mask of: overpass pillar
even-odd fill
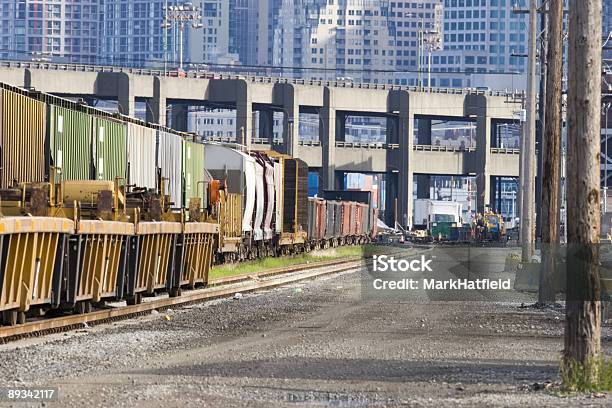
[[[251,146],[251,140],[253,136],[253,131],[252,127],[253,121],[252,98],[250,84],[246,81],[242,80],[238,82],[236,89],[236,142],[245,146],[250,150]]]
[[[336,110],[335,108],[333,90],[325,86],[323,94],[323,104],[322,108],[319,112],[319,137],[322,147],[322,166],[321,173],[322,189],[333,189],[335,186],[335,172],[336,168],[335,163],[336,137]]]
[[[185,104],[177,103],[173,103],[171,112],[172,116],[172,121],[171,125],[172,129],[179,131],[186,132],[188,131],[188,119],[189,105]]]
[[[274,134],[273,128],[274,122],[274,112],[271,110],[266,109],[258,111],[258,115],[259,133],[258,138],[267,140],[271,145],[273,144]]]
[[[125,73],[120,73],[117,80],[117,96],[119,112],[120,113],[127,116],[135,116],[135,102],[136,104],[134,78],[132,75]]]
[[[491,174],[490,170],[491,152],[491,119],[487,104],[488,100],[486,96],[482,95],[468,95],[470,100],[469,104],[474,107],[476,116],[476,141],[477,139],[476,163],[477,210],[482,213],[486,206],[490,205],[491,191]]]
[[[413,143],[414,121],[414,112],[410,109],[409,98],[409,93],[406,91],[400,91],[398,95],[399,99],[399,118],[398,122],[399,142],[399,152],[400,156],[397,164],[398,176],[398,222],[404,227],[411,227],[413,224],[413,183],[414,173],[412,168],[413,160]]]
[[[390,144],[398,144],[398,139],[397,118],[391,117],[387,117],[386,120],[386,138],[385,143]]]
[[[417,122],[418,126],[417,131],[417,143],[420,145],[432,145],[432,119],[418,118]],[[430,194],[431,180],[431,176],[426,174],[420,174],[416,176],[417,184],[417,198],[422,199],[427,199],[431,198]]]
[[[337,113],[336,116],[336,139],[339,141],[346,141],[346,123],[348,115],[345,113]]]
[[[283,150],[285,154],[294,157],[298,157],[299,143],[299,129],[300,125],[299,116],[300,109],[299,108],[298,90],[293,84],[284,84],[282,89],[283,95],[282,99],[283,115]]]
[[[148,99],[146,110],[146,121],[159,124],[163,126],[167,126],[166,108],[167,106],[166,97],[165,80],[159,77],[155,77],[153,81],[153,98]]]

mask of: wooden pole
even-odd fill
[[[525,140],[525,144],[524,171],[522,176],[524,177],[522,196],[521,226],[522,262],[531,262],[533,256],[535,227],[534,219],[535,209],[535,128],[536,106],[536,54],[537,18],[536,0],[530,0],[529,21],[528,71],[527,84],[526,117],[523,136]]]
[[[601,22],[602,0],[570,0],[569,11],[569,23],[568,68],[569,72],[568,93],[568,195],[568,255],[565,348],[562,369],[572,372],[577,362],[581,367],[579,374],[588,384],[596,384],[598,380],[597,361],[600,355],[601,317],[599,263],[600,209],[600,118],[601,96]]]
[[[555,303],[555,294],[554,285],[556,250],[559,244],[559,207],[561,160],[561,123],[563,44],[563,0],[551,0],[549,4],[546,91],[546,99],[545,126],[543,138],[544,152],[542,175],[542,265],[540,276],[538,303],[543,304]]]

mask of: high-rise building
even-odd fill
[[[408,2],[402,1],[390,2],[389,22],[390,34],[393,38],[395,51],[395,66],[394,83],[404,85],[415,85],[419,79],[418,70],[424,74],[429,56],[442,49],[443,45],[443,0],[413,0]]]
[[[193,3],[196,6],[201,8],[202,12],[202,21],[203,27],[198,29],[188,28],[188,39],[189,45],[188,60],[193,63],[207,63],[232,64],[239,60],[239,55],[230,53],[230,32],[229,28],[231,11],[229,2],[226,0],[200,0]]]
[[[395,41],[390,32],[389,23],[389,2],[380,0],[351,0],[338,2],[321,0],[284,0],[278,20],[279,24],[274,30],[274,45],[273,60],[276,66],[288,67],[285,72],[306,78],[335,79],[342,78],[365,82],[386,83],[392,81],[392,74],[396,61]]]
[[[164,7],[176,3],[176,1],[158,0],[115,0],[113,1],[103,1],[104,7],[102,11],[104,24],[102,40],[102,53],[106,62],[113,65],[134,66],[162,65],[165,57],[172,61],[177,59],[172,51],[176,46],[176,30],[167,30],[161,27],[164,20]],[[167,33],[168,37],[164,38]]]
[[[0,57],[4,59],[12,59],[42,61],[55,61],[89,63],[98,63],[101,55],[100,40],[102,36],[102,0],[0,0]]]
[[[444,0],[444,50],[433,55],[431,69],[434,73],[432,81],[432,86],[453,87],[466,87],[473,86],[475,74],[495,73],[507,74],[511,80],[515,76],[511,74],[525,72],[526,60],[522,55],[526,54],[528,37],[527,22],[527,15],[512,12],[515,5],[523,9],[527,8],[526,0]],[[501,77],[490,76],[500,82]],[[491,83],[490,88],[498,87]]]

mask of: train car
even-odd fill
[[[229,200],[241,199],[242,222],[239,236],[227,235],[230,231],[235,234],[239,231],[221,226],[225,235],[221,237],[219,250],[223,259],[236,260],[253,257],[252,250],[254,243],[254,221],[258,216],[259,211],[263,217],[263,206],[256,207],[257,189],[256,160],[243,152],[229,146],[209,142],[205,147],[205,156],[206,168],[215,179],[223,180]],[[230,220],[221,217],[220,224],[227,224]],[[237,203],[229,204],[236,208]]]
[[[162,182],[161,194],[168,199],[170,207],[177,209],[183,208],[183,178],[176,176],[182,173],[182,161],[183,139],[181,136],[166,131],[161,129],[157,129],[157,171]]]
[[[359,242],[372,231],[370,211],[354,200],[308,199],[308,168],[305,162],[276,152],[246,152],[242,146],[199,143],[194,136],[119,115],[114,115],[50,95],[27,91],[0,84],[0,137],[2,166],[0,170],[0,308],[4,325],[23,322],[27,313],[39,313],[56,308],[87,313],[94,305],[123,298],[130,304],[140,303],[143,296],[164,292],[177,297],[183,289],[208,284],[208,275],[213,259],[223,262],[283,254],[293,254],[317,248]]]
[[[156,130],[139,124],[128,122],[127,125],[127,184],[141,188],[153,189],[157,189],[157,139],[158,135]]]
[[[92,141],[93,117],[87,113],[74,110],[61,106],[48,104],[48,121],[50,141],[50,167],[51,165],[57,182],[73,180],[87,180],[93,178]]]
[[[356,204],[351,208],[354,212],[353,217],[354,222],[350,223],[357,227],[351,234],[342,236],[344,240],[352,241],[356,243],[364,243],[369,242],[376,237],[377,231],[378,209],[373,206],[372,194],[370,191],[348,190],[325,190],[322,197],[327,200],[331,200],[339,202],[352,202]]]
[[[133,119],[116,116],[59,98],[0,85],[0,138],[4,163],[0,173],[1,223],[5,225],[0,266],[0,307],[4,323],[13,324],[24,320],[25,313],[31,312],[31,306],[41,310],[60,308],[86,312],[96,303],[117,299],[126,299],[132,303],[139,302],[143,294],[152,294],[160,290],[176,294],[182,287],[206,284],[218,225],[210,216],[220,192],[212,195],[210,174],[205,170],[203,145],[185,140],[185,136],[152,127]],[[14,263],[17,253],[24,264]],[[160,155],[160,138],[165,154]]]
[[[45,147],[46,125],[46,106],[43,102],[27,97],[23,91],[14,88],[12,89],[1,89],[0,94],[0,137],[2,168],[0,180],[0,188],[4,189],[17,186],[21,183],[30,183],[43,182],[45,177],[45,160],[46,154]]]
[[[277,214],[276,223],[278,234],[278,246],[282,254],[287,254],[306,250],[308,215],[308,166],[304,161],[282,154],[274,152],[265,152],[275,163],[275,172],[277,195]]]
[[[258,256],[272,256],[275,254],[276,236],[275,230],[277,215],[275,211],[277,204],[276,192],[277,184],[275,181],[275,171],[274,167],[275,163],[263,152],[254,151],[250,154],[256,161],[262,172],[261,177],[257,176],[257,185],[261,191],[261,194],[256,195],[258,206],[263,206],[263,218],[261,221],[261,230],[262,238],[258,242],[259,246],[258,251]],[[260,225],[259,220],[255,224]],[[261,181],[261,187],[258,186]]]
[[[318,249],[325,246],[326,231],[327,223],[327,206],[325,200],[317,198],[308,198],[308,231],[309,249]]]

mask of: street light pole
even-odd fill
[[[180,31],[179,58],[179,70],[183,72],[183,49],[184,43],[183,39],[185,26],[188,22],[192,28],[197,29],[203,28],[202,19],[202,15],[200,7],[195,7],[192,3],[188,2],[172,6],[165,6],[165,18],[162,27],[166,29],[174,28],[175,24],[178,25]]]

